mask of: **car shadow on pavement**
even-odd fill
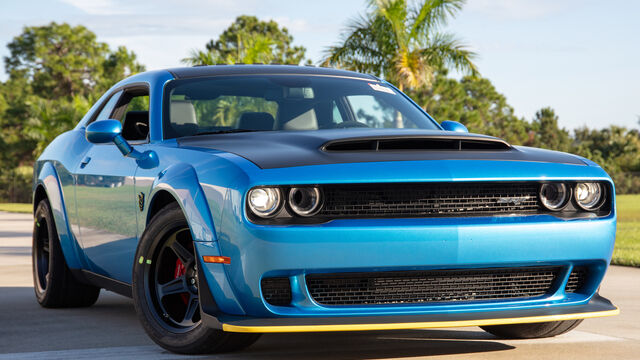
[[[370,332],[372,331],[342,333],[338,332],[328,333],[271,334],[265,335],[255,344],[244,351],[232,354],[227,354],[224,358],[265,359],[368,359],[400,358],[451,355],[460,355],[473,353],[511,350],[515,347],[491,340],[496,338],[481,331],[404,330],[400,331]]]
[[[66,309],[43,309],[36,303],[32,287],[0,287],[0,303],[4,309],[0,314],[0,353],[38,352],[77,349],[137,347],[154,345],[152,341],[147,337],[139,323],[131,300],[103,290],[97,303],[89,308]],[[344,359],[399,358],[490,352],[509,350],[515,347],[497,341],[493,336],[474,328],[460,330],[413,330],[315,333],[265,334],[254,345],[243,351],[201,358],[258,359]],[[167,352],[158,347],[158,355],[168,356]],[[34,332],[48,336],[34,336]]]

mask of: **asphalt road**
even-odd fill
[[[254,345],[242,352],[198,358],[227,359],[390,359],[394,358],[527,359],[640,359],[640,268],[611,267],[601,288],[601,294],[610,299],[621,308],[621,316],[587,320],[575,330],[567,334],[552,339],[507,341],[498,339],[476,328],[374,332],[278,334],[265,335]],[[96,305],[85,309],[43,309],[37,303],[33,294],[30,253],[32,220],[30,215],[0,213],[0,359],[99,359],[108,358],[165,359],[182,359],[187,357],[168,353],[149,340],[138,323],[131,300],[103,290]]]

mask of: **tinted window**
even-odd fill
[[[110,119],[113,112],[117,104],[121,94],[122,94],[122,91],[120,91],[111,96],[111,97],[107,102],[95,119],[94,121],[96,121]]]
[[[310,130],[364,128],[411,128],[438,129],[437,125],[418,108],[395,90],[383,83],[353,79],[322,76],[282,75],[253,75],[249,76],[232,76],[177,80],[169,83],[165,91],[165,102],[163,118],[164,138],[172,138],[214,132],[222,132],[246,130],[263,131]]]

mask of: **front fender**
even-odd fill
[[[82,251],[76,239],[73,235],[70,229],[66,208],[58,174],[55,168],[51,162],[45,162],[39,170],[35,178],[34,191],[40,186],[44,188],[50,205],[60,243],[67,265],[72,269],[79,269],[84,268],[82,259],[84,258]]]
[[[211,242],[217,241],[213,220],[205,194],[200,184],[195,170],[188,164],[181,163],[172,165],[161,171],[152,184],[149,199],[153,200],[160,191],[168,191],[177,201],[181,207],[190,227],[194,241]],[[147,222],[151,219],[147,218]]]
[[[151,205],[161,191],[165,191],[169,193],[176,199],[183,211],[191,230],[193,239],[196,243],[196,253],[198,257],[201,269],[207,269],[201,273],[202,281],[207,283],[213,297],[208,301],[203,297],[202,308],[213,309],[219,309],[226,313],[241,315],[246,314],[236,299],[231,287],[223,264],[205,264],[200,261],[201,256],[220,256],[221,254],[216,235],[213,219],[205,193],[200,184],[195,169],[187,164],[181,163],[169,166],[159,174],[152,184],[149,197]]]

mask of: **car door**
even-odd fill
[[[134,178],[137,167],[136,161],[123,155],[113,143],[107,144],[91,144],[76,172],[76,197],[80,238],[83,249],[93,271],[99,274],[127,283],[131,283],[131,270],[137,244],[137,227],[136,216],[137,200],[135,195]],[[118,96],[117,100],[109,101],[114,107],[102,110],[96,121],[112,118],[123,122],[123,137],[133,145],[149,142],[143,132],[148,132],[148,89],[136,87],[124,90],[113,96]]]

